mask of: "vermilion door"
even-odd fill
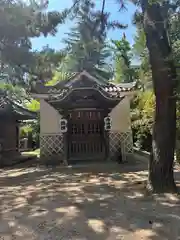
[[[105,159],[106,151],[105,147],[104,124],[104,115],[103,111],[71,111],[73,112],[69,113],[68,120],[68,159],[71,160],[92,160]]]

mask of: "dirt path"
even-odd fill
[[[180,201],[176,196],[170,195],[145,197],[143,191],[143,185],[140,183],[147,178],[147,172],[143,170],[142,164],[132,167],[124,165],[112,166],[98,166],[86,168],[66,169],[43,169],[31,167],[25,169],[23,166],[17,168],[4,170],[0,172],[0,240],[30,240],[34,239],[39,240],[61,239],[65,240],[114,240],[118,239],[129,240],[139,239],[152,240],[164,239],[171,240],[176,240],[180,239]],[[175,176],[180,179],[178,170]]]

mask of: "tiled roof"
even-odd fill
[[[122,91],[117,91],[119,90],[114,88],[116,87],[110,87],[106,89],[107,88],[98,85],[94,85],[94,89],[100,91],[106,98],[113,99],[121,99],[122,95],[121,94]],[[50,94],[49,99],[51,101],[61,100],[65,98],[66,98],[73,89],[71,88],[72,89],[68,88],[69,89],[63,89],[60,93],[56,92],[56,95],[54,91],[53,94]],[[74,89],[74,90],[78,90],[76,89]],[[127,89],[126,90],[127,92]]]
[[[105,86],[104,88],[106,92],[126,92],[134,90],[136,87],[137,83],[135,80],[134,82],[126,83],[121,83],[117,84],[113,83],[110,83],[110,86]]]
[[[127,88],[128,87],[121,87],[116,86],[112,87],[106,87],[103,89],[107,92],[128,92],[133,90],[134,88],[135,87],[131,87]]]
[[[122,86],[116,85],[112,85],[108,86],[108,85],[101,87],[105,92],[112,92],[110,93],[117,92],[127,92],[131,91],[135,89],[135,85],[133,84],[130,86],[123,86],[123,84],[120,85]],[[67,87],[66,89],[58,89],[54,87],[49,87],[48,85],[48,88],[46,87],[43,89],[42,90],[38,88],[36,88],[36,92],[42,94],[59,94],[63,92],[63,91],[67,91]]]
[[[116,84],[114,83],[100,84],[98,80],[96,82],[96,78],[86,72],[81,72],[83,73],[75,73],[68,79],[61,81],[55,85],[53,86],[43,86],[40,82],[35,85],[32,90],[32,93],[43,94],[60,94],[68,89],[69,89],[72,87],[70,83],[71,82],[72,84],[71,80],[74,81],[74,79],[82,74],[83,76],[83,74],[90,78],[94,78],[95,86],[97,85],[101,88],[100,89],[110,93],[126,92],[134,90],[136,86],[136,82],[128,83],[124,83]]]
[[[4,111],[8,109],[8,107],[10,107],[8,100],[6,97],[1,95],[0,98],[0,111]]]
[[[47,90],[47,93],[50,94],[56,94],[60,93],[65,89],[61,89],[51,88]]]
[[[0,114],[1,116],[12,115],[18,120],[29,119],[35,119],[37,116],[36,112],[29,111],[29,110],[21,106],[16,103],[13,102],[6,96],[1,95],[0,98]]]

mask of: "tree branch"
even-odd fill
[[[101,12],[101,33],[102,35],[105,29],[105,25],[104,16],[104,12],[106,0],[103,0]]]

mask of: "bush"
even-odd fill
[[[31,123],[27,126],[29,126],[29,132],[31,132],[31,134],[29,134],[29,136],[32,135],[32,142],[33,148],[39,148],[40,144],[39,145],[40,137],[40,116],[38,113],[38,116],[37,121],[35,121]],[[36,100],[31,100],[31,101],[27,106],[29,110],[34,111],[39,113],[40,107],[40,102]]]
[[[131,103],[131,107],[132,111],[131,113],[132,127],[133,135],[134,145],[139,148],[146,151],[151,151],[152,139],[152,127],[154,110],[154,106],[155,102],[154,99],[154,95],[152,91],[149,90],[145,92],[141,92],[135,96]]]
[[[150,90],[146,90],[148,91],[142,92],[140,93],[135,96],[131,103],[131,110],[132,108],[131,115],[132,125],[133,137],[134,145],[139,148],[146,151],[150,152],[151,151],[152,141],[152,128],[154,111],[155,105],[155,101],[153,92]],[[177,138],[176,149],[176,154],[177,162],[179,162],[180,164],[180,104],[178,101],[177,104],[177,122],[176,120],[177,125],[176,138]]]

